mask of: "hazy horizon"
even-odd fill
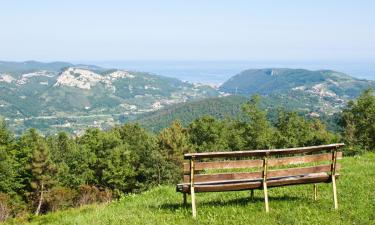
[[[31,59],[41,61],[75,61],[84,60],[88,61],[141,60],[223,60],[246,61],[324,61],[375,62],[375,1],[325,1],[321,0],[312,2],[290,1],[266,1],[262,2],[244,1],[221,2],[215,1],[129,1],[72,1],[50,2],[37,0],[35,1],[3,1],[0,22],[2,33],[0,37],[0,59],[8,61],[22,61]]]
[[[115,68],[148,72],[160,75],[172,77],[187,81],[205,83],[218,85],[224,82],[231,77],[244,70],[249,69],[274,68],[290,68],[297,69],[320,70],[334,70],[345,73],[357,78],[364,79],[375,80],[375,64],[367,62],[307,62],[295,62],[291,61],[287,62],[255,61],[216,60],[184,60],[186,61],[160,60],[119,60],[117,61],[77,61],[77,63],[85,63],[92,64],[109,68]]]
[[[70,60],[62,62],[77,64],[94,65],[109,69],[122,69],[132,71],[147,72],[152,74],[176,78],[185,81],[217,85],[224,83],[228,79],[244,70],[251,69],[278,68],[303,69],[312,70],[333,70],[345,73],[349,75],[360,79],[375,80],[375,64],[370,62],[357,62],[309,61],[263,61],[209,60],[102,60],[93,61],[87,60]],[[44,63],[57,62],[55,61],[37,61]],[[28,61],[35,61],[37,60],[29,59]],[[26,62],[24,61],[12,61],[15,62]]]

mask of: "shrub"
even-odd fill
[[[56,211],[61,209],[65,209],[74,205],[74,200],[76,199],[77,195],[77,191],[71,189],[66,187],[54,187],[47,193],[46,198],[46,207],[48,211]]]
[[[113,197],[113,195],[112,191],[108,189],[103,189],[105,190],[100,190],[97,197],[97,201],[99,202],[103,202],[108,203],[108,202],[112,201]]]
[[[97,188],[94,186],[85,185],[81,185],[78,189],[78,197],[77,195],[76,205],[80,206],[88,204],[94,203],[97,201],[97,197],[99,192],[98,188]]]
[[[11,212],[10,206],[9,204],[10,198],[7,194],[1,193],[0,194],[0,222],[4,221],[10,216]]]
[[[86,185],[81,185],[78,189],[78,193],[76,199],[75,205],[80,206],[88,204],[90,204],[98,202],[110,202],[113,198],[113,193],[111,190],[107,189],[102,189],[102,190],[94,186]]]

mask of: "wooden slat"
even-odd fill
[[[263,186],[261,181],[255,181],[257,182],[241,183],[228,184],[220,185],[207,185],[197,186],[196,189],[197,192],[211,192],[230,191],[248,190],[251,189],[257,189]]]
[[[274,155],[282,155],[295,154],[308,153],[320,151],[325,150],[329,150],[337,148],[344,146],[344,144],[342,143],[335,143],[337,144],[324,145],[308,147],[292,148],[285,149],[263,150],[250,150],[242,151],[220,152],[216,152],[194,153],[189,153],[184,155],[184,158],[187,159],[194,157],[197,159],[206,158],[229,157],[244,157]]]
[[[194,178],[195,182],[210,182],[217,181],[234,180],[253,179],[258,179],[262,177],[262,172],[258,171],[259,172],[246,172],[238,173],[240,172],[234,173],[228,173],[208,174],[196,174]],[[184,182],[186,182],[190,180],[190,176],[185,174],[184,178]]]
[[[209,170],[214,169],[228,169],[247,168],[262,167],[262,160],[249,160],[227,161],[205,162],[196,162],[195,167],[195,171]],[[290,165],[307,163],[323,161],[330,161],[332,157],[332,153],[326,153],[322,154],[311,155],[291,157],[273,158],[268,159],[268,165],[271,166]],[[190,163],[184,163],[184,172],[190,172]],[[340,159],[342,158],[342,152],[337,152],[337,158]]]
[[[331,165],[321,165],[317,166],[305,167],[294,168],[275,170],[270,170],[267,175],[271,178],[273,177],[292,176],[300,175],[305,174],[317,173],[326,172],[330,172],[331,170]],[[336,164],[338,169],[340,168],[340,164]]]
[[[196,183],[203,182],[213,182],[226,181],[245,180],[258,179],[262,178],[262,174],[261,170],[256,172],[243,172],[229,173],[207,174],[198,174],[194,176],[194,180]],[[271,179],[271,178],[288,176],[292,176],[308,174],[326,172],[331,172],[331,165],[320,165],[318,166],[304,167],[273,170],[269,170],[267,173],[267,177]],[[185,174],[184,179],[184,183],[189,182],[190,180],[190,176]],[[340,169],[341,165],[337,163],[336,168],[337,172]]]
[[[255,181],[234,183],[218,184],[201,184],[200,186],[198,183],[195,187],[195,192],[211,192],[230,191],[234,191],[256,189],[262,189],[262,180],[257,180]],[[311,174],[303,177],[284,177],[280,179],[269,179],[267,182],[267,187],[274,187],[303,184],[318,183],[326,182],[325,183],[332,181],[329,174],[323,173],[319,173],[315,174]],[[181,192],[189,192],[189,185],[185,184],[180,184],[176,186],[176,191]],[[339,176],[337,173],[336,180]]]
[[[237,161],[227,161],[207,162],[197,162],[195,165],[195,170],[197,171],[215,169],[227,169],[246,168],[261,167],[262,165],[262,160],[239,160]],[[186,172],[190,171],[190,167],[189,163],[184,163],[184,171]],[[330,153],[330,157],[332,156]]]
[[[290,157],[272,158],[268,160],[268,165],[271,166],[291,165],[308,163],[324,161],[331,161],[332,159],[332,154],[330,153],[325,153],[323,154],[310,155],[302,156]],[[342,152],[337,152],[337,158],[340,159],[342,158]]]

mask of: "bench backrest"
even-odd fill
[[[246,180],[261,179],[265,177],[265,170],[267,179],[286,176],[292,176],[316,173],[326,172],[334,175],[340,168],[340,164],[336,163],[337,160],[342,158],[342,152],[338,152],[337,149],[345,145],[341,143],[336,144],[307,147],[283,149],[239,151],[222,152],[189,153],[184,155],[184,159],[191,161],[184,164],[184,183],[195,182],[193,183],[208,182],[222,182],[234,180]],[[201,161],[204,160],[217,159],[226,159],[219,161]],[[271,167],[282,167],[274,170],[267,170]],[[244,171],[240,169],[249,169],[252,171]],[[221,172],[226,170],[233,170],[230,172]],[[311,165],[306,166],[307,163]]]

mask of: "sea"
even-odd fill
[[[345,73],[354,77],[362,79],[375,80],[375,62],[322,62],[302,62],[258,61],[176,61],[170,60],[166,61],[156,60],[115,60],[111,61],[91,61],[79,62],[84,63],[93,64],[101,67],[123,69],[133,71],[137,71],[148,72],[153,74],[171,77],[190,82],[208,84],[218,86],[223,83],[231,77],[247,69],[276,68],[296,68],[312,70],[317,70],[326,69],[333,70]]]

